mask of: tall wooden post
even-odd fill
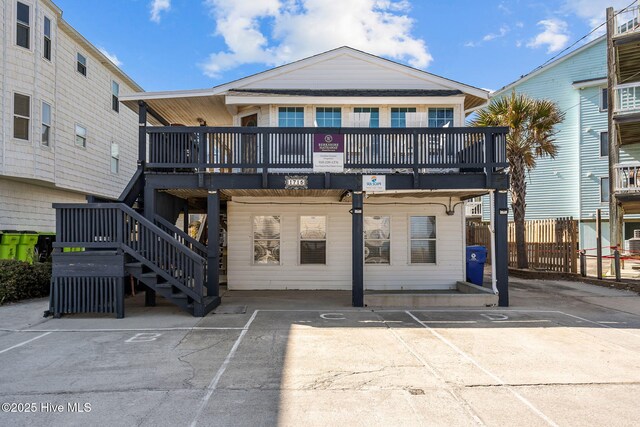
[[[357,307],[364,307],[364,243],[363,220],[363,191],[354,191],[352,195],[352,286],[352,306]]]
[[[619,162],[619,150],[618,131],[616,126],[613,121],[613,115],[615,108],[615,88],[618,82],[617,73],[617,64],[615,48],[613,42],[613,36],[615,32],[615,16],[613,8],[609,7],[606,11],[607,27],[607,57],[608,73],[607,85],[609,156],[609,212],[610,236],[610,245],[615,249],[620,249],[623,238],[623,233],[624,211],[615,194],[616,186],[616,171],[615,167]],[[612,259],[609,266],[610,271],[615,271],[615,261]]]
[[[220,236],[220,200],[219,191],[215,190],[209,190],[207,200],[207,281],[206,285],[207,291],[207,296],[219,296],[219,272]]]
[[[602,272],[602,224],[601,209],[596,209],[596,250],[597,272],[597,277],[600,281],[603,277]]]
[[[508,245],[507,240],[508,236],[508,215],[507,194],[507,190],[499,190],[494,192],[494,213],[495,217],[494,224],[495,254],[492,254],[492,261],[495,265],[496,283],[499,294],[499,306],[504,307],[509,306],[508,279]]]

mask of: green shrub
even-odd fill
[[[51,263],[35,263],[32,265],[24,262],[12,260],[0,260],[0,305],[12,301],[16,301],[24,299],[43,297],[49,295],[51,275]]]

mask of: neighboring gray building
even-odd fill
[[[55,202],[83,202],[88,194],[111,199],[118,197],[135,171],[137,155],[137,115],[128,108],[120,108],[118,97],[143,90],[94,46],[62,19],[62,11],[50,0],[0,0],[0,18],[2,37],[0,52],[0,94],[0,230],[55,231],[55,212],[51,205]]]

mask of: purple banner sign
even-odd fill
[[[344,134],[315,134],[314,137],[313,153],[344,153]]]

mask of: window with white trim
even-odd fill
[[[608,157],[609,155],[609,149],[608,132],[600,132],[600,156],[603,157]]]
[[[13,122],[14,128],[13,137],[17,139],[29,140],[30,116],[30,97],[18,93],[14,93],[14,118]]]
[[[600,180],[600,202],[603,203],[608,203],[610,199],[610,182],[608,177],[602,177]]]
[[[20,2],[17,2],[16,27],[16,44],[21,47],[28,49],[30,49],[30,6]]]
[[[265,265],[275,265],[280,264],[280,248],[281,226],[281,220],[280,216],[255,216],[253,219],[253,259],[254,264]]]
[[[379,108],[373,107],[354,107],[354,121],[353,126],[360,127],[379,128]],[[359,115],[368,120],[368,124],[366,121],[361,125],[367,124],[367,126],[360,126],[358,118]]]
[[[300,216],[300,264],[326,264],[327,228],[326,216]]]
[[[391,128],[407,128],[407,122],[406,117],[407,113],[416,113],[416,107],[400,107],[396,108],[391,108]]]
[[[79,53],[77,53],[77,71],[81,74],[86,77],[87,75],[87,62],[86,57]]]
[[[119,112],[119,85],[116,81],[112,81],[112,110],[116,112]]]
[[[436,263],[436,216],[410,216],[410,264],[432,264]]]
[[[50,146],[50,139],[51,117],[51,106],[45,102],[42,102],[42,136],[41,141],[42,145],[46,146]]]
[[[428,127],[438,127],[453,126],[453,108],[429,108],[428,113]]]
[[[283,134],[278,136],[278,152],[282,157],[291,156],[300,156],[305,154],[306,142],[304,135],[296,134]],[[278,127],[304,127],[304,107],[279,107],[278,112]]]
[[[43,43],[43,57],[48,60],[51,60],[51,51],[52,47],[51,38],[51,20],[45,16],[44,19]]]
[[[86,148],[87,136],[87,129],[84,127],[80,125],[76,124],[75,127],[75,143],[77,146],[84,147]]]
[[[601,88],[600,93],[600,111],[603,112],[608,110],[608,89],[606,88]]]
[[[363,218],[364,236],[364,258],[365,264],[390,264],[390,216],[366,216]]]
[[[332,127],[337,128],[341,127],[341,107],[316,107],[316,122],[318,127]]]
[[[118,144],[112,142],[111,147],[111,172],[117,174],[119,171],[119,148]]]

